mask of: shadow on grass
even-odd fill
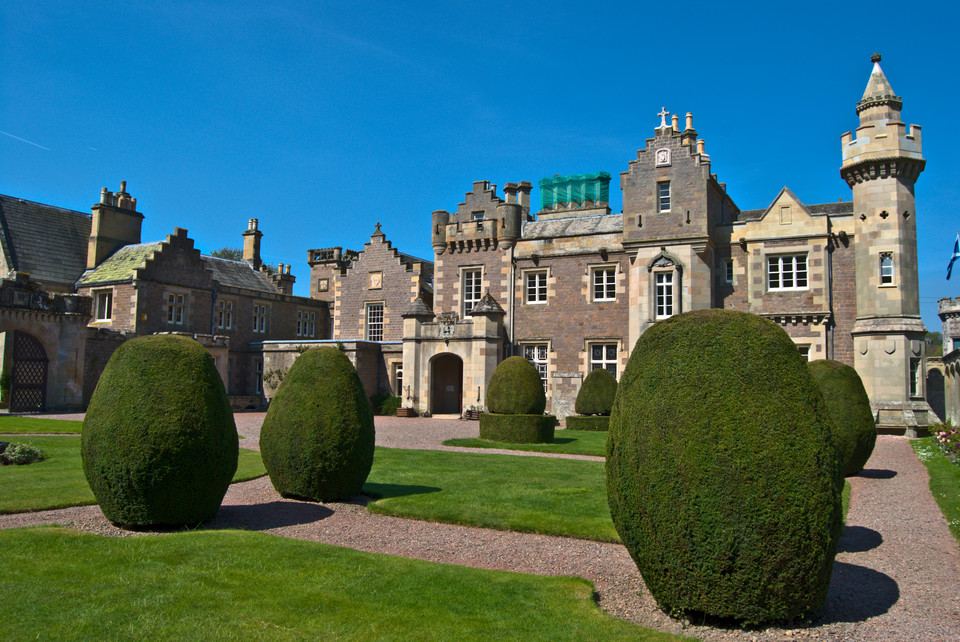
[[[551,443],[554,444],[562,444],[571,443],[577,440],[574,438],[568,438],[554,437]]]
[[[221,506],[215,517],[206,523],[205,527],[211,529],[224,529],[231,528],[260,531],[283,527],[312,523],[333,515],[332,510],[320,504],[290,500],[277,500],[261,504]]]
[[[855,553],[868,551],[878,547],[883,541],[882,535],[875,530],[860,526],[846,526],[838,544],[838,552]]]
[[[376,500],[413,495],[439,492],[443,489],[437,487],[379,483],[373,483],[369,482],[364,484],[362,492],[372,500]]]
[[[857,475],[861,477],[873,479],[890,479],[896,476],[897,472],[893,470],[883,469],[865,469],[860,471]]]

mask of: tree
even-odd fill
[[[926,339],[927,348],[926,352],[927,356],[943,356],[943,338],[941,332],[926,332]]]
[[[211,256],[235,261],[239,261],[243,260],[242,255],[242,251],[240,248],[230,247],[223,247],[210,253]]]

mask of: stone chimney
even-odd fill
[[[122,246],[141,243],[141,229],[144,216],[136,210],[136,199],[126,192],[126,181],[121,181],[120,191],[112,193],[105,186],[101,191],[100,202],[92,206],[92,218],[87,257],[87,269],[93,269]]]
[[[250,264],[255,270],[259,269],[262,263],[260,256],[260,244],[263,234],[258,229],[258,219],[250,218],[248,224],[248,229],[242,233],[243,239],[243,246],[242,259]]]

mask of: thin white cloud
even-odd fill
[[[50,149],[44,146],[25,139],[14,135],[4,131],[0,130],[0,134],[7,136],[14,139],[28,144],[42,149],[47,151],[51,151]]]

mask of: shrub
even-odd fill
[[[374,415],[395,416],[397,410],[401,405],[401,399],[399,396],[382,393],[377,393],[370,398],[371,405]]]
[[[955,458],[960,456],[960,430],[948,420],[946,422],[933,425],[929,428],[931,434],[934,440],[945,454]],[[960,465],[960,461],[955,459],[955,463]]]
[[[0,464],[7,465],[24,465],[45,460],[45,456],[42,450],[30,444],[17,442],[12,442],[0,454]]]
[[[211,355],[197,341],[177,335],[154,335],[133,339],[120,345],[107,363],[89,404],[82,428],[81,451],[84,473],[105,516],[112,522],[128,527],[197,524],[215,515],[238,465],[238,437],[226,392]]]
[[[550,415],[500,414],[481,413],[479,417],[479,435],[481,439],[514,443],[549,443],[553,441],[556,423],[556,418]]]
[[[359,495],[372,466],[375,436],[373,417],[370,405],[355,369],[343,352],[333,347],[317,347],[309,350],[297,358],[281,384],[269,408],[261,429],[260,438],[261,455],[273,485],[282,496],[313,501],[334,501]]]
[[[810,372],[819,385],[833,422],[835,438],[843,455],[844,476],[851,476],[862,470],[873,451],[877,436],[876,426],[868,397],[860,377],[854,368],[840,362],[831,360],[818,360],[807,363]]]
[[[613,404],[617,388],[616,378],[607,369],[599,368],[590,372],[584,381],[576,398],[575,407],[576,412],[581,415],[609,415]]]
[[[523,357],[513,356],[500,363],[495,369],[487,385],[486,398],[486,405],[490,413],[503,414],[540,415],[545,411],[546,401],[543,385],[536,367]]]
[[[614,524],[655,599],[664,610],[738,619],[747,623],[800,616],[820,608],[826,596],[841,525],[842,470],[840,452],[832,436],[828,411],[819,389],[789,337],[777,325],[750,314],[720,310],[702,310],[679,315],[648,328],[637,343],[621,379],[611,415],[607,451],[608,497]]]
[[[609,426],[609,416],[599,415],[585,416],[569,415],[565,420],[567,429],[574,430],[603,431],[607,431]]]

